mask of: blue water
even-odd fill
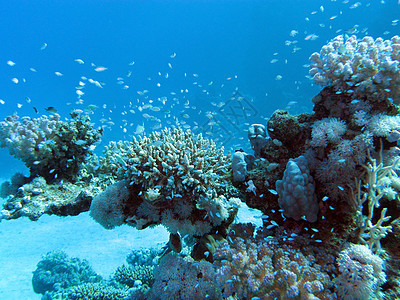
[[[144,113],[158,118],[163,126],[182,124],[222,143],[230,150],[240,147],[249,148],[246,131],[250,123],[265,123],[274,110],[287,108],[294,114],[313,110],[311,99],[319,90],[308,78],[308,57],[337,35],[357,31],[358,38],[367,35],[388,38],[400,33],[398,22],[391,22],[400,17],[400,7],[397,0],[377,1],[364,1],[358,6],[356,1],[277,0],[253,1],[248,0],[238,1],[154,1],[90,0],[82,1],[26,0],[0,1],[0,113],[0,120],[14,113],[23,116],[38,117],[46,112],[45,107],[53,106],[64,119],[72,109],[85,109],[90,103],[98,107],[91,116],[97,126],[105,126],[103,141],[98,147],[98,152],[111,140],[129,140],[139,125],[144,125],[146,134],[158,123],[145,118]],[[249,116],[239,118],[235,124],[219,110],[218,103],[227,103],[236,88],[244,97]],[[28,172],[22,163],[9,156],[6,150],[0,149],[0,178],[7,179],[16,171]],[[102,89],[86,81],[80,98],[76,89],[83,76],[105,84]],[[160,112],[137,108],[149,103],[160,108]],[[208,126],[210,113],[217,124]],[[93,69],[99,66],[107,67],[105,71],[97,72]],[[298,32],[294,37],[290,36],[292,29]],[[306,38],[312,34],[319,36],[315,39]],[[156,98],[168,97],[163,103]],[[77,63],[74,59],[82,59],[84,64]],[[6,62],[11,61],[16,64],[12,67]],[[144,96],[137,93],[149,90]],[[13,83],[12,78],[18,78],[18,83]],[[54,72],[60,72],[64,76],[57,76]]]

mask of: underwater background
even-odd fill
[[[323,88],[314,84],[309,75],[310,55],[338,35],[372,36],[387,39],[400,34],[397,20],[400,16],[400,5],[396,0],[342,1],[291,0],[287,1],[119,1],[28,1],[16,0],[0,2],[0,120],[14,114],[35,118],[58,113],[63,121],[74,110],[81,110],[89,115],[95,127],[103,127],[103,135],[93,152],[99,155],[110,141],[131,141],[133,136],[142,136],[166,127],[180,127],[214,140],[218,147],[225,146],[225,155],[241,148],[248,152],[252,149],[247,137],[249,125],[256,123],[265,125],[275,110],[284,109],[293,115],[312,111],[314,103],[310,100]],[[134,249],[161,247],[169,241],[168,231],[161,226],[139,230],[125,225],[108,231],[93,220],[86,211],[76,216],[63,217],[43,215],[37,222],[24,218],[0,221],[0,299],[41,299],[42,295],[34,293],[32,286],[32,274],[43,255],[51,251],[62,250],[69,256],[87,260],[96,273],[106,278],[119,266],[125,263],[126,256]],[[0,182],[8,181],[16,171],[29,177],[29,169],[19,160],[10,155],[8,149],[2,148],[0,152]],[[261,212],[249,209],[239,213],[238,220],[261,225]],[[233,95],[243,97],[239,105],[231,99]]]

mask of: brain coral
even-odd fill
[[[400,104],[400,70],[399,66],[400,54],[400,36],[393,36],[390,40],[384,40],[380,37],[374,40],[372,37],[366,36],[359,41],[355,35],[345,38],[341,35],[336,37],[321,49],[320,53],[313,53],[310,58],[311,62],[309,72],[315,83],[324,86],[332,86],[339,92],[353,93],[354,97],[360,97],[368,95],[369,99],[376,101],[383,101],[388,100],[396,104]]]

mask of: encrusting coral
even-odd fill
[[[20,186],[13,187],[14,194],[8,195],[6,200],[0,213],[0,221],[3,219],[7,220],[12,219],[16,219],[20,217],[27,217],[33,221],[38,220],[44,214],[64,216],[73,215],[77,215],[84,211],[88,211],[93,198],[100,191],[99,188],[93,185],[78,185],[66,181],[58,183],[47,184],[43,177],[36,177],[31,181]]]

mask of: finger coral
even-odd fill
[[[284,174],[283,179],[276,181],[276,190],[279,196],[278,202],[285,215],[299,221],[302,217],[311,222],[317,221],[319,207],[315,193],[315,184],[313,178],[310,174],[310,171],[307,160],[304,156],[300,156],[294,159],[289,159]]]

